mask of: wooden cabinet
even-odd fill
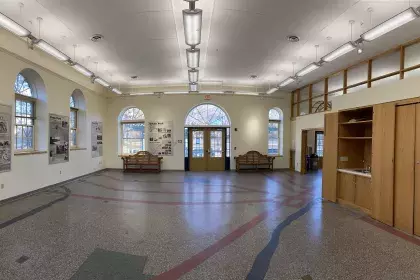
[[[322,195],[324,199],[334,202],[336,202],[337,194],[337,172],[338,138],[338,113],[330,113],[325,115],[324,132],[324,145],[323,168],[323,179]]]
[[[345,204],[358,207],[364,211],[370,214],[372,207],[372,195],[371,178],[367,177],[340,172],[338,174],[338,194],[339,202]]]

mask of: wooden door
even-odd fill
[[[336,202],[337,194],[337,177],[338,143],[338,113],[331,113],[325,114],[324,131],[324,144],[323,167],[323,179],[322,195],[324,199],[334,202]]]
[[[414,234],[420,237],[420,104],[416,104],[416,121],[415,127],[416,131],[415,140],[415,176],[414,197]]]
[[[391,226],[394,225],[394,164],[395,126],[395,104],[391,103],[375,105],[373,109],[373,126],[372,157],[372,189],[373,195],[372,216],[376,219]]]
[[[189,144],[190,166],[190,171],[206,171],[207,167],[207,158],[208,154],[206,152],[206,145],[205,141],[206,129],[204,128],[189,128]]]
[[[226,144],[226,128],[210,128],[206,130],[206,136],[205,140],[206,144],[206,150],[208,155],[207,158],[207,171],[223,171],[225,170]]]
[[[365,209],[370,210],[372,209],[372,193],[371,182],[371,178],[364,177],[360,176],[356,176],[356,182],[355,187],[356,185],[355,194],[355,204]]]
[[[415,164],[415,159],[414,155],[415,151],[415,136],[416,132],[415,128],[416,110],[416,104],[411,105],[401,106],[396,108],[396,127],[395,150],[395,173],[394,196],[394,225],[395,227],[408,233],[413,233],[414,221],[414,182],[415,174],[414,170]]]

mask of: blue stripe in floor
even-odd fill
[[[281,232],[294,221],[301,217],[311,209],[316,203],[320,201],[319,199],[315,199],[304,207],[289,216],[281,223],[277,226],[273,232],[270,240],[266,246],[257,256],[249,273],[246,278],[246,280],[263,280],[265,277],[269,267],[272,257],[278,246],[280,241],[279,240]]]

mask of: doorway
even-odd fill
[[[191,155],[189,158],[189,163],[190,171],[225,171],[226,151],[226,128],[189,128],[189,154]]]
[[[324,133],[323,129],[310,129],[308,130],[302,130],[301,153],[301,173],[304,174],[311,172],[316,172],[322,169],[323,163],[323,153],[324,137]]]

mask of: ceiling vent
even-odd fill
[[[298,36],[294,35],[289,35],[291,36],[287,36],[287,40],[290,42],[296,43],[294,42],[299,42],[300,38]]]
[[[90,37],[91,41],[95,42],[99,42],[100,41],[104,38],[103,35],[99,34],[94,34],[91,38]]]
[[[136,75],[134,75],[130,77],[132,80],[133,78],[133,80],[138,78],[138,76]]]

